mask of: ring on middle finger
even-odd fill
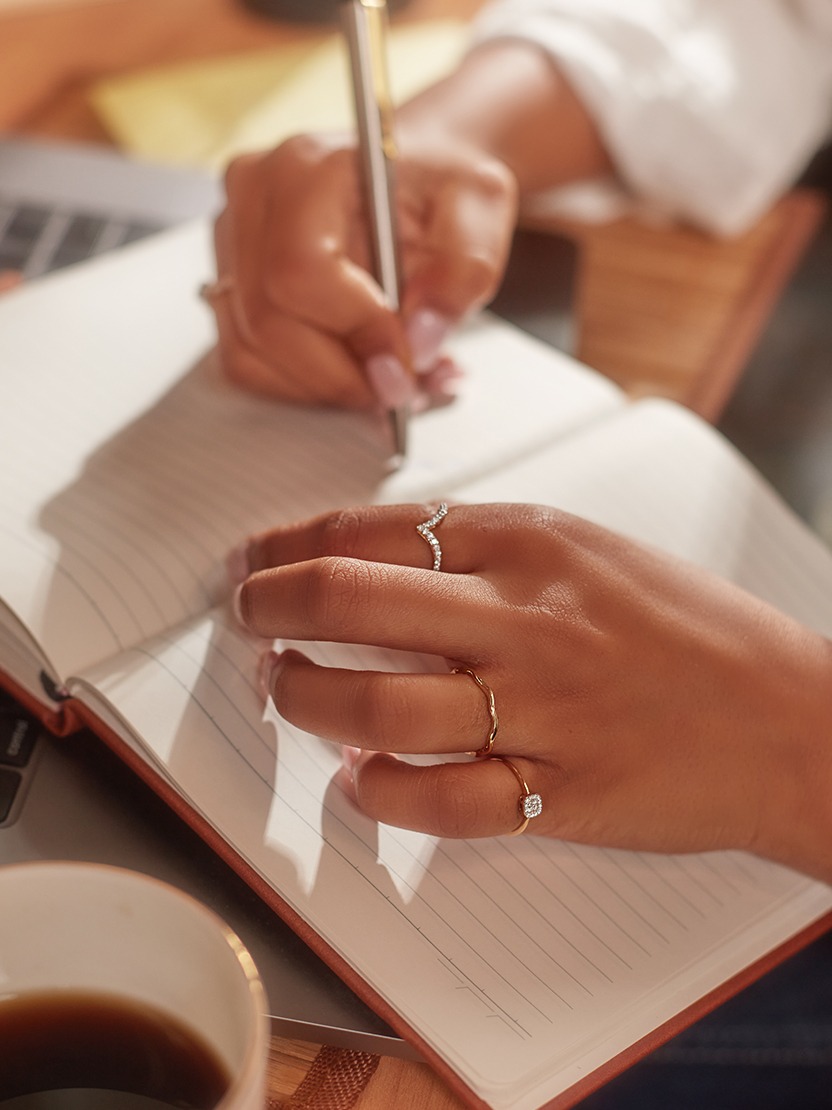
[[[472,669],[464,667],[457,667],[452,670],[452,674],[464,674],[469,676],[476,684],[483,693],[485,697],[490,720],[490,726],[487,738],[483,746],[477,750],[467,753],[478,758],[484,758],[492,753],[499,725],[499,721],[497,713],[494,694],[492,690]]]

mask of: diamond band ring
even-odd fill
[[[513,762],[503,756],[491,756],[490,758],[504,763],[514,776],[520,787],[522,792],[518,802],[518,808],[520,823],[510,834],[514,836],[522,834],[526,829],[530,820],[541,815],[543,806],[541,795],[531,792],[523,776]]]
[[[447,503],[441,502],[435,514],[426,521],[416,526],[416,531],[429,546],[433,554],[433,571],[440,571],[442,556],[442,552],[440,544],[432,530],[439,525],[448,513]]]
[[[493,749],[499,725],[495,702],[495,698],[492,690],[472,669],[464,667],[457,667],[452,670],[452,674],[464,674],[469,676],[482,691],[486,699],[487,707],[490,719],[490,726],[489,733],[484,745],[477,750],[467,753],[479,758],[483,758],[490,755]]]

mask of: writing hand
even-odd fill
[[[208,293],[216,314],[222,363],[230,377],[248,389],[300,403],[327,403],[355,408],[394,407],[417,396],[446,395],[457,372],[441,354],[442,341],[455,322],[493,297],[503,271],[515,218],[515,199],[511,175],[487,155],[449,149],[413,151],[399,160],[397,192],[403,273],[402,315],[393,312],[369,272],[367,229],[363,220],[358,166],[354,150],[334,139],[301,135],[267,154],[246,156],[232,163],[227,174],[227,206],[217,221],[215,234],[218,280]]]

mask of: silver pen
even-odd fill
[[[395,200],[395,167],[397,151],[393,134],[393,108],[386,54],[387,14],[386,0],[343,0],[341,5],[342,21],[349,52],[357,129],[374,275],[394,310],[400,310],[400,267]],[[408,406],[400,406],[389,413],[396,457],[402,459],[406,456],[409,413]]]

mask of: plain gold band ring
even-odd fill
[[[522,793],[518,803],[520,823],[509,835],[516,836],[522,834],[526,829],[530,820],[540,815],[542,811],[542,800],[539,794],[531,792],[522,774],[512,761],[503,756],[490,756],[490,758],[504,763],[514,776],[520,786]]]
[[[490,730],[485,743],[480,749],[467,753],[478,758],[483,758],[490,755],[493,749],[499,725],[493,691],[472,669],[464,667],[457,667],[452,670],[452,674],[464,674],[470,676],[483,693],[486,699],[487,707],[490,719]]]
[[[234,284],[233,280],[228,276],[224,276],[213,282],[203,283],[200,287],[199,294],[202,299],[208,302],[215,298],[230,292],[233,288]]]

